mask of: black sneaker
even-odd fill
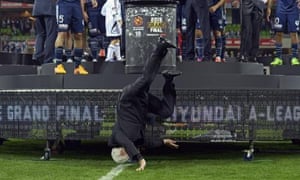
[[[256,63],[257,63],[257,58],[255,57],[249,57],[249,62]]]
[[[159,37],[159,40],[158,45],[165,48],[178,48],[176,46],[172,44],[168,41],[165,39],[161,37]]]
[[[242,56],[239,58],[239,62],[249,62],[249,58],[246,56]]]
[[[40,60],[38,59],[32,59],[32,65],[40,66],[42,64]]]
[[[182,72],[177,70],[165,70],[161,72],[163,73],[162,74],[166,80],[173,80],[173,78],[182,74]]]

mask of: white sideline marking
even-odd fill
[[[115,167],[109,172],[104,176],[103,176],[98,180],[111,180],[115,177],[119,175],[126,167],[131,165],[133,164],[121,164]]]

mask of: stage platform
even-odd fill
[[[177,89],[296,89],[300,88],[300,76],[297,76],[300,71],[300,67],[293,67],[289,66],[275,67],[270,68],[271,75],[265,75],[265,68],[262,64],[256,63],[222,63],[204,62],[200,63],[196,62],[178,62],[177,69],[183,72],[182,76],[176,77],[175,81]],[[41,66],[27,65],[0,65],[0,89],[122,89],[125,85],[134,81],[140,74],[125,74],[125,62],[116,62],[112,63],[102,62],[94,63],[90,62],[82,63],[90,73],[89,75],[73,75],[74,63],[64,63],[68,74],[64,75],[55,75],[53,71],[55,64],[46,64]],[[163,81],[162,75],[158,75],[152,86],[153,89],[161,88]],[[289,76],[281,75],[285,74]]]

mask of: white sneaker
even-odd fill
[[[115,62],[114,58],[107,58],[106,57],[105,62]]]
[[[99,61],[95,58],[91,61],[93,62],[97,62]]]
[[[66,62],[68,63],[72,63],[73,61],[73,59],[69,58],[69,60],[68,58]]]
[[[81,62],[87,62],[87,60],[83,58],[82,60],[81,58]]]
[[[84,51],[83,54],[83,56],[88,56],[90,54],[88,52]]]
[[[125,61],[125,59],[121,57],[117,57],[117,59],[116,57],[117,61]]]

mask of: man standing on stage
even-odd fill
[[[256,59],[257,54],[258,54],[260,38],[260,32],[263,19],[266,7],[270,7],[269,5],[267,6],[267,4],[271,3],[271,0],[236,0],[232,2],[237,5],[238,1],[241,1],[241,9],[240,7],[241,15],[241,42],[240,57],[239,61],[244,62],[257,62]]]
[[[39,64],[48,63],[52,63],[52,62],[54,58],[54,46],[55,40],[57,36],[57,32],[56,17],[55,18],[56,12],[56,7],[55,9],[56,1],[54,0],[35,0],[34,2],[32,15],[35,17],[35,28],[36,32],[35,51],[33,55],[33,63],[39,65]]]

